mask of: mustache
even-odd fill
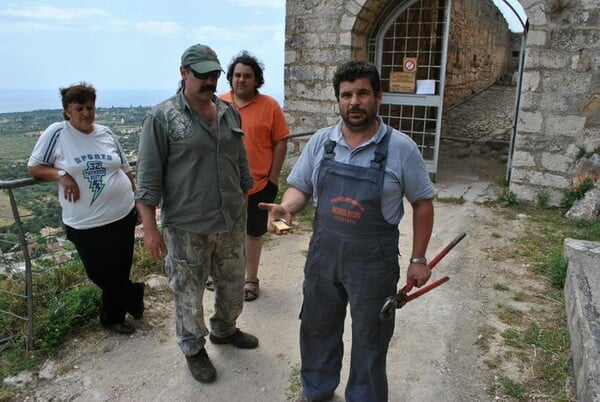
[[[348,110],[348,113],[364,113],[364,110],[359,108],[352,108]]]
[[[216,88],[217,89],[215,85],[208,84],[206,85],[201,86],[199,90],[203,92],[203,91],[207,91],[216,92]]]

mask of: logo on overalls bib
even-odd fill
[[[352,198],[346,197],[336,197],[330,200],[331,206],[331,212],[334,219],[342,223],[349,224],[355,224],[361,219],[364,208],[361,203]]]

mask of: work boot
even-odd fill
[[[231,344],[238,348],[247,349],[253,349],[257,347],[259,342],[257,337],[243,332],[237,328],[236,328],[234,333],[228,336],[224,337],[218,337],[212,334],[209,335],[210,341],[215,344]]]
[[[217,373],[215,368],[211,362],[204,347],[196,354],[191,356],[186,356],[187,363],[190,371],[194,379],[200,382],[205,383],[210,383],[215,381]]]

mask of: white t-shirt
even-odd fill
[[[28,166],[46,165],[65,170],[77,183],[80,193],[80,199],[76,202],[70,202],[64,198],[63,188],[59,185],[58,195],[62,209],[62,219],[65,224],[76,229],[87,229],[105,225],[119,220],[126,216],[134,207],[132,184],[126,174],[131,168],[116,137],[107,126],[94,124],[94,130],[88,134],[77,131],[67,120],[50,125],[39,138],[28,161]]]

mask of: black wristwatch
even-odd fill
[[[423,265],[427,265],[427,259],[424,257],[419,258],[413,257],[411,257],[409,261],[410,261],[410,264],[416,264]]]

